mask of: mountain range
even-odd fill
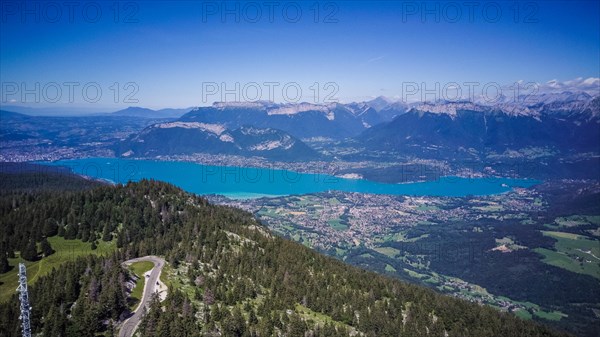
[[[356,139],[365,147],[378,150],[423,153],[428,149],[434,149],[437,154],[441,148],[462,149],[465,153],[471,150],[503,152],[510,149],[520,149],[528,147],[553,147],[564,152],[575,151],[587,152],[600,149],[600,120],[598,112],[600,105],[600,97],[584,101],[556,101],[545,104],[540,103],[532,106],[515,106],[511,105],[487,106],[469,102],[433,103],[423,103],[396,117],[390,122],[380,124],[363,132]]]
[[[172,123],[153,125],[131,138],[127,144],[135,154],[165,154],[197,152],[251,154],[257,154],[255,147],[262,148],[262,156],[284,158],[286,150],[288,160],[303,160],[316,153],[300,141],[318,138],[338,140],[345,144],[357,142],[367,151],[385,151],[437,158],[457,155],[461,151],[465,153],[492,151],[499,152],[534,147],[551,147],[563,152],[579,152],[598,151],[600,135],[600,98],[583,93],[564,92],[556,95],[541,94],[538,99],[519,102],[504,101],[494,105],[465,101],[452,102],[442,101],[408,104],[380,97],[368,102],[343,104],[337,103],[319,105],[306,103],[296,104],[277,104],[270,102],[218,102],[209,107],[196,108]],[[275,136],[263,140],[265,133],[249,135],[242,132],[249,125]],[[291,146],[287,142],[266,144],[280,138],[295,144]],[[250,141],[249,136],[256,138]],[[303,155],[298,157],[298,151]]]
[[[130,117],[153,118],[178,118],[193,109],[192,107],[186,108],[166,108],[157,110],[141,107],[130,107],[112,112],[106,112],[106,109],[98,108],[88,109],[90,108],[54,107],[35,108],[26,106],[10,105],[1,105],[0,110],[8,111],[22,114],[30,116],[49,117],[79,117],[102,116],[121,116]]]
[[[383,120],[375,110],[366,104],[355,103],[346,105],[337,103],[325,104],[312,104],[308,103],[290,104],[280,104],[260,101],[262,102],[217,102],[209,107],[199,107],[182,116],[179,121],[191,122],[212,123],[222,124],[228,128],[234,129],[246,125],[251,125],[262,128],[273,128],[282,130],[302,139],[317,137],[340,139],[356,135],[372,125],[382,122]]]
[[[284,131],[268,128],[258,128],[251,126],[242,126],[235,129],[229,129],[221,124],[213,124],[197,122],[175,121],[154,124],[133,135],[126,140],[117,144],[116,149],[117,153],[124,157],[135,156],[142,156],[146,157],[198,153],[225,154],[251,156],[260,156],[275,160],[308,160],[318,158],[319,154],[304,143]]]
[[[284,104],[263,101],[253,102],[216,102],[212,106],[190,109],[163,109],[158,111],[133,106],[110,114],[81,117],[47,117],[23,115],[4,111],[1,116],[2,138],[6,140],[43,139],[46,143],[58,137],[75,133],[86,136],[80,140],[88,144],[100,141],[118,156],[144,157],[200,153],[231,154],[246,156],[259,156],[274,160],[297,161],[327,159],[333,155],[320,153],[306,144],[325,141],[333,142],[359,156],[345,156],[346,160],[354,160],[362,154],[389,153],[392,159],[399,154],[418,158],[453,159],[466,157],[474,159],[533,148],[546,149],[558,155],[600,152],[600,96],[594,97],[587,93],[566,91],[552,94],[546,93],[530,97],[524,96],[511,100],[503,96],[493,103],[484,100],[464,101],[442,101],[407,103],[381,97],[366,102],[317,104],[306,103]],[[97,139],[99,129],[110,130],[112,137]]]

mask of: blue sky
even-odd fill
[[[392,1],[370,2],[353,1],[337,2],[231,2],[162,1],[106,3],[78,2],[76,7],[48,7],[43,1],[36,5],[7,1],[2,3],[0,39],[2,105],[57,106],[110,109],[134,105],[155,108],[206,105],[222,99],[223,87],[208,95],[206,90],[214,83],[233,90],[238,82],[241,89],[225,96],[226,100],[270,99],[268,82],[273,82],[274,99],[280,101],[286,84],[289,99],[301,88],[303,101],[322,100],[328,93],[343,101],[358,101],[381,95],[392,97],[402,95],[404,82],[424,83],[431,89],[437,81],[442,86],[450,82],[509,83],[520,80],[527,82],[567,81],[576,78],[600,77],[600,5],[598,1],[480,2],[422,2]],[[31,89],[40,84],[39,92],[22,96],[22,84]],[[72,102],[68,101],[68,82],[75,82]],[[89,91],[84,100],[82,89],[87,83]],[[319,99],[315,98],[314,82],[318,84]],[[95,97],[96,86],[102,90],[102,96]],[[60,99],[56,99],[57,85],[61,91]],[[260,96],[254,89],[260,87]]]

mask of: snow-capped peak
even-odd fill
[[[446,114],[452,117],[456,116],[458,111],[464,110],[484,112],[490,110],[485,107],[471,102],[465,101],[458,102],[443,102],[431,103],[427,102],[416,105],[415,109],[420,111],[438,114]]]

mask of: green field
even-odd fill
[[[346,255],[347,254],[347,250],[336,247],[335,249],[336,253],[336,255],[341,257]]]
[[[397,232],[397,233],[386,234],[382,236],[381,236],[374,241],[378,242],[391,242],[395,241],[400,242],[405,240],[405,233],[401,232]]]
[[[549,224],[545,224],[545,226],[551,229],[556,230],[563,228],[569,228],[587,225],[600,225],[600,216],[588,215],[573,215],[566,217],[559,217],[555,219],[553,223]]]
[[[391,258],[395,258],[396,256],[400,254],[400,252],[398,249],[391,247],[375,247],[374,250]]]
[[[137,276],[136,284],[132,291],[130,295],[129,305],[132,310],[136,308],[143,295],[143,291],[145,284],[145,279],[144,274],[148,271],[152,270],[154,266],[153,262],[145,261],[137,262],[130,264],[129,269]]]
[[[575,227],[575,226],[591,224],[598,225],[600,224],[600,216],[573,215],[568,217],[560,217],[555,219],[555,223],[562,227]]]
[[[519,310],[514,311],[514,314],[519,317],[526,320],[531,320],[532,318],[532,314],[527,310],[523,309],[519,309]]]
[[[395,273],[397,270],[392,266],[388,264],[386,264],[385,269],[385,271]]]
[[[19,262],[24,262],[27,268],[28,284],[33,284],[38,278],[47,274],[53,269],[70,260],[73,260],[79,257],[92,254],[99,255],[104,255],[116,250],[116,240],[109,242],[98,241],[98,246],[96,250],[91,250],[91,242],[84,242],[77,240],[66,240],[61,237],[56,236],[47,239],[56,253],[34,262],[24,261],[19,258],[9,259],[10,265],[14,267],[8,272],[0,275],[0,302],[4,302],[8,300],[18,286],[17,266]]]
[[[429,234],[423,234],[418,237],[410,238],[406,238],[406,233],[402,232],[398,232],[396,233],[383,235],[382,237],[376,239],[375,241],[378,242],[415,242],[421,239],[423,239],[429,237]],[[428,224],[433,224],[435,223],[428,222]]]
[[[429,276],[425,274],[418,273],[414,271],[404,268],[403,267],[403,271],[407,273],[409,276],[414,278],[421,279],[428,278]]]
[[[559,311],[548,311],[544,310],[537,304],[525,301],[517,301],[503,296],[499,296],[498,299],[511,302],[525,307],[512,312],[516,315],[524,319],[531,319],[535,316],[543,319],[557,321],[565,317],[569,316]]]
[[[348,229],[348,227],[346,224],[342,223],[340,219],[331,219],[333,220],[328,220],[328,224],[334,229],[339,231]]]
[[[596,278],[600,279],[600,245],[599,241],[590,239],[583,236],[569,233],[550,231],[543,231],[544,236],[549,236],[557,240],[554,246],[555,250],[550,250],[542,248],[537,248],[533,250],[545,256],[542,261],[548,264],[562,268],[573,272],[590,275]]]
[[[294,202],[298,205],[301,206],[313,206],[318,205],[321,200],[321,198],[311,195],[306,195],[298,198],[299,200]]]
[[[257,212],[261,216],[266,216],[274,218],[278,218],[282,216],[278,211],[277,209],[273,209],[269,208],[265,209],[263,208]]]
[[[534,315],[540,318],[548,320],[557,321],[563,318],[564,317],[568,317],[567,315],[557,311],[550,312],[542,311],[535,311]]]
[[[331,198],[328,200],[330,205],[337,205],[341,204],[339,200],[338,199],[334,197],[335,198]]]
[[[424,205],[420,205],[415,208],[415,209],[419,211],[426,211],[439,210],[439,207],[435,206]]]
[[[543,234],[557,239],[562,239],[560,238],[575,240],[582,238],[580,235],[570,233],[554,231],[542,231]]]

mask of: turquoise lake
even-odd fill
[[[494,178],[475,178],[443,177],[435,181],[394,184],[381,183],[360,179],[350,179],[321,174],[310,174],[276,169],[214,166],[185,162],[122,159],[118,158],[85,158],[87,159],[65,160],[50,162],[37,162],[40,164],[69,167],[75,173],[116,183],[125,183],[129,181],[137,181],[145,178],[169,182],[189,192],[200,194],[218,194],[237,199],[324,192],[331,190],[379,194],[426,196],[455,196],[500,194],[509,191],[514,187],[528,187],[539,183],[539,181],[528,179]]]

